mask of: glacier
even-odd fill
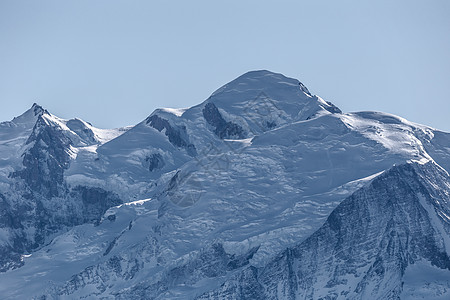
[[[185,109],[158,109],[137,125],[114,129],[99,129],[80,119],[63,120],[36,104],[22,115],[0,125],[0,295],[2,299],[351,299],[448,299],[450,291],[450,134],[383,112],[342,112],[337,106],[313,94],[299,81],[273,72],[262,70],[248,72],[220,88],[201,104]]]

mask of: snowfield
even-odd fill
[[[0,124],[0,299],[391,299],[450,299],[450,134],[383,112],[345,112],[311,92],[297,80],[267,71],[254,71],[245,74],[220,88],[201,104],[185,109],[161,108],[135,126],[110,130],[98,129],[80,119],[62,120],[37,105],[11,121]]]

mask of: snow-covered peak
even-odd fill
[[[248,72],[219,88],[203,103],[190,109],[183,113],[182,118],[190,120],[199,119],[206,120],[209,126],[220,139],[239,139],[248,138],[293,122],[314,118],[324,114],[341,113],[339,109],[331,103],[311,94],[305,86],[298,80],[276,73],[265,70]]]
[[[211,96],[212,97],[219,95],[220,93],[224,93],[235,91],[241,91],[255,90],[260,91],[284,88],[297,88],[302,87],[301,91],[305,93],[307,96],[311,97],[311,95],[305,86],[296,79],[290,78],[278,73],[273,72],[265,70],[257,70],[255,71],[250,71],[242,75],[230,82],[226,84],[214,92]]]
[[[221,102],[232,102],[245,100],[248,101],[255,99],[261,93],[274,93],[278,96],[279,100],[289,101],[292,100],[298,100],[299,97],[305,100],[311,98],[312,96],[308,90],[301,82],[296,79],[290,78],[283,75],[265,70],[260,70],[256,71],[251,71],[244,74],[226,84],[217,90],[211,95],[210,99],[217,104]],[[242,94],[246,97],[231,98],[226,96],[232,94]],[[282,97],[288,95],[293,96],[295,95],[294,99],[288,99],[291,97]],[[252,95],[254,97],[248,97]],[[281,92],[281,94],[276,91]]]
[[[32,107],[20,116],[13,119],[12,123],[26,125],[31,128],[36,132],[40,130],[44,126],[50,126],[62,131],[71,139],[75,146],[79,146],[98,145],[103,144],[120,135],[129,129],[130,127],[110,129],[100,129],[95,127],[90,123],[78,118],[66,119],[61,118],[52,114],[41,106],[35,103],[34,103]]]
[[[9,127],[30,127],[34,126],[39,116],[41,116],[44,114],[48,114],[48,111],[41,106],[35,103],[32,106],[22,114],[18,116],[13,118],[13,120],[5,122],[1,122],[2,125],[5,126],[9,125]]]
[[[59,132],[64,136],[69,139],[72,149],[68,152],[75,153],[79,152],[76,148],[83,148],[89,146],[97,146],[117,137],[130,128],[106,129],[99,129],[94,127],[89,123],[79,119],[72,119],[68,120],[57,117],[35,102],[30,108],[23,113],[12,120],[0,123],[0,157],[8,167],[0,171],[0,174],[7,174],[11,172],[10,167],[20,165],[22,155],[36,139],[39,136],[45,131],[54,133]]]
[[[4,168],[0,168],[0,176],[4,175],[7,177],[12,167],[20,164],[21,160],[21,155],[24,150],[24,146],[32,133],[38,120],[42,118],[44,115],[49,116],[49,112],[37,104],[35,102],[31,107],[22,114],[14,118],[10,121],[0,122],[0,159],[3,163]]]
[[[41,115],[45,113],[48,113],[48,111],[38,104],[37,103],[33,103],[32,107],[30,109],[34,114],[36,116]]]
[[[400,265],[382,250],[382,263],[371,252],[379,241],[400,250],[394,257],[424,257],[406,249],[401,245],[422,245],[448,249],[450,183],[446,172],[433,162],[450,171],[450,135],[388,114],[373,112],[343,113],[332,104],[310,93],[300,81],[263,70],[249,72],[226,84],[203,102],[188,109],[159,109],[134,127],[116,131],[97,129],[83,120],[58,118],[36,104],[22,115],[9,122],[0,123],[0,267],[0,271],[20,267],[0,275],[0,294],[5,298],[31,298],[43,295],[52,298],[124,298],[192,299],[209,290],[214,290],[242,271],[249,270],[238,282],[255,291],[267,284],[273,291],[292,280],[277,275],[279,270],[298,270],[300,285],[306,273],[314,277],[316,291],[350,298],[342,288],[356,290],[367,273],[400,285],[403,279],[390,277],[392,268]],[[276,258],[306,252],[306,259],[290,260],[288,268]],[[303,243],[317,232],[324,232],[316,246]],[[300,268],[309,260],[318,266],[303,272]],[[210,298],[242,298],[226,292]],[[271,298],[253,293],[248,299]],[[246,275],[262,271],[255,280]],[[399,167],[410,161],[418,167]],[[440,258],[443,251],[429,251]],[[419,194],[429,195],[427,199],[417,198]],[[330,229],[318,231],[324,223]],[[11,250],[9,245],[25,245]],[[25,279],[28,289],[20,289]],[[343,200],[345,205],[333,213]],[[318,294],[302,298],[320,298]]]

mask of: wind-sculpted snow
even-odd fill
[[[60,299],[96,298],[128,299],[289,299],[295,296],[314,299],[355,298],[412,297],[416,285],[421,295],[445,297],[450,288],[446,279],[449,242],[449,184],[447,172],[450,165],[450,135],[385,113],[373,112],[342,113],[336,106],[312,94],[297,80],[266,71],[254,71],[243,75],[219,89],[201,104],[187,109],[159,109],[135,126],[113,130],[99,129],[80,119],[62,120],[37,105],[16,119],[0,124],[0,262],[4,273],[0,275],[0,298],[11,299],[33,298]],[[423,269],[433,280],[418,276]],[[25,277],[28,289],[20,288]]]

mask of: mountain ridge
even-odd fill
[[[69,298],[80,297],[182,299],[199,297],[212,299],[222,292],[236,299],[246,299],[244,294],[226,292],[221,285],[234,286],[242,290],[251,289],[263,299],[277,299],[265,289],[274,288],[255,277],[281,254],[302,244],[327,224],[332,227],[329,218],[355,195],[371,188],[374,199],[390,189],[397,195],[408,194],[421,212],[412,217],[437,221],[444,224],[436,230],[436,222],[428,226],[435,236],[433,243],[440,249],[447,249],[448,230],[445,216],[450,215],[448,201],[450,157],[450,134],[385,113],[373,112],[344,113],[331,103],[311,94],[300,81],[267,71],[248,72],[220,88],[202,103],[186,109],[157,109],[135,126],[115,130],[99,129],[80,119],[63,120],[35,104],[25,113],[31,119],[21,129],[7,122],[0,123],[0,206],[4,211],[0,228],[1,279],[0,294],[8,298],[27,297]],[[404,189],[404,180],[388,170],[402,170],[403,177],[428,187],[424,194],[440,200],[427,211],[414,193],[423,189]],[[304,285],[305,293],[319,294],[331,288],[338,289],[340,280],[338,275],[331,287]],[[354,298],[368,290],[379,298],[383,289],[360,288]],[[350,283],[341,287],[336,297],[344,297],[341,291],[355,291],[356,287]],[[415,292],[410,284],[407,289],[395,288],[395,295]],[[21,278],[28,278],[29,291],[20,291]],[[372,183],[382,181],[388,172],[391,180],[374,188]],[[279,283],[291,289],[300,281],[290,282]],[[419,171],[412,175],[405,171],[412,165]],[[289,299],[294,293],[289,292],[278,299]],[[243,286],[232,281],[241,275]],[[330,260],[330,269],[341,266]],[[439,286],[441,291],[447,288],[441,279]],[[42,281],[49,283],[45,288],[39,286]],[[332,233],[338,239],[345,235]]]

